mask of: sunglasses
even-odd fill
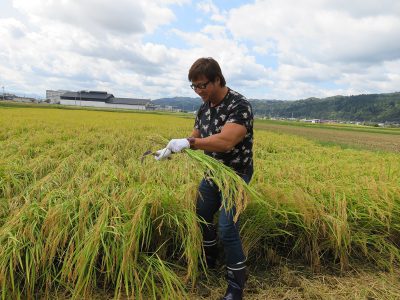
[[[191,84],[190,86],[193,90],[200,89],[206,89],[207,85],[212,81],[208,81],[204,83],[195,84]]]

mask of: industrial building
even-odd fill
[[[57,104],[59,104],[61,99],[60,96],[65,93],[69,91],[65,90],[46,90],[46,99],[48,103]]]
[[[152,109],[151,101],[148,99],[126,98],[118,98],[113,95],[108,93],[104,91],[80,91],[76,92],[57,90],[59,91],[46,90],[46,98],[52,103],[57,103],[62,105],[85,106],[91,107],[112,108],[126,109],[145,110],[148,108]]]

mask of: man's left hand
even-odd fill
[[[166,148],[156,151],[154,156],[156,160],[163,160],[169,158],[170,158],[171,154],[171,150],[170,150]]]
[[[170,140],[166,148],[170,150],[175,153],[177,152],[181,152],[183,150],[187,148],[190,148],[190,144],[188,140],[185,138],[181,139],[174,139]]]

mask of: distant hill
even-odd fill
[[[268,103],[264,101],[256,100],[251,102],[256,113],[263,115],[280,117],[309,118],[345,120],[383,122],[393,122],[400,123],[400,93],[388,93],[386,94],[367,94],[347,96],[337,96],[325,98],[312,98],[294,101],[281,101],[273,103]]]
[[[400,92],[395,93],[373,94],[367,94],[347,96],[336,96],[324,98],[311,98],[293,101],[253,99],[248,99],[252,104],[255,114],[263,116],[293,118],[321,119],[382,122],[393,122],[400,123]],[[152,103],[160,105],[168,105],[188,111],[197,110],[202,103],[201,98],[179,97],[173,98],[165,98],[153,100]]]
[[[174,97],[172,98],[162,98],[154,100],[152,100],[152,104],[160,105],[165,106],[171,106],[187,111],[193,111],[197,110],[200,106],[202,102],[201,98],[181,97]]]

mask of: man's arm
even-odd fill
[[[245,126],[234,123],[226,123],[219,134],[215,134],[205,138],[200,138],[200,132],[196,129],[193,130],[191,138],[173,139],[167,144],[166,148],[161,151],[159,155],[156,155],[156,159],[159,160],[163,159],[167,157],[172,153],[180,152],[184,149],[191,147],[193,149],[199,149],[212,152],[226,152],[230,150],[241,141],[242,141],[246,134],[247,130]],[[169,153],[164,155],[165,149],[169,149]]]
[[[195,137],[192,147],[196,149],[199,149],[211,152],[226,152],[232,149],[236,145],[243,140],[247,132],[246,127],[242,125],[234,123],[226,123],[223,127],[220,133],[212,135],[208,137],[204,138],[200,138],[200,132],[195,128],[192,133],[192,137]]]

